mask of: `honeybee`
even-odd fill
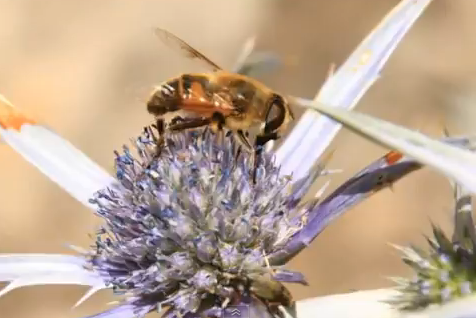
[[[215,132],[226,128],[233,133],[244,148],[249,151],[254,153],[254,162],[253,181],[256,182],[256,169],[258,165],[258,159],[264,145],[271,140],[276,140],[294,117],[293,113],[285,97],[269,88],[260,82],[246,75],[226,71],[180,38],[165,30],[158,28],[154,32],[164,43],[185,53],[188,58],[197,59],[213,71],[209,73],[182,74],[159,85],[157,89],[153,91],[147,103],[147,111],[155,116],[159,133],[159,152],[164,143],[163,134],[166,126],[167,131],[178,131],[208,126]],[[248,138],[248,129],[261,125],[260,130],[256,137],[253,148]]]

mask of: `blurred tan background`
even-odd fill
[[[322,83],[331,62],[341,63],[360,41],[398,1],[394,0],[230,0],[226,1],[194,0],[93,1],[79,0],[0,0],[0,92],[18,106],[32,114],[69,140],[111,172],[113,163],[112,152],[138,133],[150,119],[143,106],[153,85],[181,72],[202,71],[195,63],[186,60],[156,40],[150,30],[158,26],[170,30],[188,41],[222,65],[231,66],[244,40],[254,34],[258,35],[258,49],[299,57],[299,63],[259,79],[282,92],[307,97],[313,96]],[[453,133],[466,132],[474,126],[475,113],[473,109],[476,68],[476,25],[474,19],[476,3],[464,0],[441,0],[433,3],[406,37],[385,68],[382,77],[358,105],[359,110],[438,137],[445,124]],[[297,299],[327,294],[389,286],[388,276],[406,275],[410,272],[399,260],[399,255],[387,243],[418,243],[425,247],[422,233],[429,233],[430,220],[449,228],[452,203],[451,191],[447,180],[429,169],[424,169],[396,184],[393,191],[384,190],[349,212],[326,229],[310,247],[292,262],[291,268],[305,272],[311,287],[291,287]],[[100,221],[5,145],[0,143],[0,203],[0,253],[72,253],[61,245],[66,242],[87,247],[91,241],[88,235]],[[69,310],[86,289],[80,287],[49,286],[24,288],[12,292],[0,299],[0,318],[82,317],[103,310],[111,299],[108,292],[99,293],[77,309]],[[334,176],[331,189],[386,151],[344,130],[333,145],[336,150],[330,167],[344,169],[344,173]]]

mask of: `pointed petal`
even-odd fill
[[[0,254],[0,281],[8,281],[26,276],[27,275],[43,273],[51,273],[64,272],[64,273],[80,271],[87,271],[83,268],[86,264],[85,260],[79,257],[69,255],[53,254]]]
[[[390,245],[401,253],[402,253],[402,258],[407,260],[413,263],[420,263],[423,259],[423,258],[418,252],[418,250],[412,248],[412,247],[396,245],[397,244],[388,244]]]
[[[421,318],[467,318],[476,317],[476,296],[472,296],[470,297],[466,297],[460,300],[456,300],[448,303],[448,304],[434,308],[429,309],[421,313]],[[420,318],[420,316],[415,316],[415,318]]]
[[[0,297],[14,289],[25,286],[56,284],[67,284],[92,286],[97,289],[105,288],[103,281],[98,275],[91,271],[86,270],[84,267],[86,263],[82,258],[73,256],[54,254],[0,254],[0,281],[7,281],[11,283],[0,291]]]
[[[133,305],[129,304],[123,304],[111,309],[101,313],[83,318],[136,318],[142,317],[152,310],[151,306],[146,306],[139,308]]]
[[[432,0],[402,0],[362,42],[342,66],[324,84],[314,100],[335,107],[352,109],[378,77],[381,70],[391,54],[407,32]],[[324,151],[342,126],[323,116],[307,111],[276,153],[277,162],[282,165],[281,171],[285,175],[292,174],[297,180],[307,173],[317,159]],[[310,102],[302,99],[296,99],[296,104],[306,104]]]
[[[455,207],[454,224],[454,228],[452,240],[453,243],[458,243],[463,246],[471,250],[476,246],[476,231],[474,221],[472,215],[473,208],[472,199],[471,193],[459,184],[454,184]]]
[[[8,101],[4,97],[0,95],[0,137],[14,149],[18,152],[29,162],[35,166],[48,177],[59,185],[74,197],[82,203],[92,208],[94,208],[88,201],[94,192],[114,182],[114,179],[104,170],[63,138],[32,120],[18,110]]]
[[[450,302],[444,305],[434,306],[424,310],[418,311],[401,311],[396,309],[388,302],[401,294],[397,290],[389,289],[379,289],[375,290],[364,290],[343,294],[338,294],[307,299],[296,302],[297,306],[297,318],[314,318],[318,312],[320,317],[328,318],[332,317],[349,318],[465,318],[476,317],[476,297],[472,296]]]
[[[395,291],[390,289],[380,289],[378,290],[366,290],[343,294],[332,295],[303,300],[297,302],[297,317],[302,318],[313,318],[318,316],[328,318],[332,317],[349,318],[401,318],[406,317],[384,302],[399,294]]]
[[[45,285],[78,285],[95,286],[94,288],[98,290],[106,288],[102,280],[98,276],[93,273],[84,271],[80,272],[62,273],[44,273],[33,275],[28,275],[14,280],[0,291],[0,297],[15,289],[28,286]]]
[[[460,183],[474,193],[476,193],[476,154],[441,142],[425,135],[374,117],[365,114],[333,107],[321,104],[310,105],[310,107],[343,124],[348,128],[357,133],[381,145],[398,150],[414,158],[420,162],[436,169],[450,178]]]
[[[289,199],[288,207],[295,206],[299,203],[309,190],[312,185],[316,180],[320,176],[325,175],[325,163],[323,163],[313,171],[309,173],[309,175],[294,182],[292,191],[289,196],[288,201]],[[318,197],[321,191],[318,191],[317,196]]]
[[[88,299],[94,294],[102,289],[106,288],[105,287],[103,283],[102,285],[94,286],[89,289],[74,305],[73,308],[75,308],[79,306]]]
[[[391,185],[408,174],[421,168],[421,164],[404,156],[398,152],[392,151],[384,156],[376,160],[344,183],[328,196],[315,208],[307,214],[307,218],[306,223],[301,230],[293,235],[286,244],[286,245],[268,256],[269,261],[271,265],[283,265],[313,241],[330,223],[352,207],[361,202],[376,192]],[[443,140],[447,143],[459,146],[471,144],[468,139],[460,138],[444,138]]]
[[[350,207],[355,205],[384,187],[391,184],[410,172],[418,169],[422,166],[415,162],[401,162],[389,164],[385,156],[380,158],[359,172],[339,187],[319,204],[314,210],[309,212],[306,223],[302,229],[291,237],[285,246],[270,255],[269,258],[271,265],[281,265],[286,263],[309,244],[329,223],[338,217]]]

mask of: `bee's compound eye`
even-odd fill
[[[286,111],[284,98],[277,94],[273,94],[268,101],[266,118],[265,123],[266,123],[265,128],[265,132],[270,132],[274,131],[280,127],[283,123],[285,119],[285,113]]]
[[[281,114],[283,110],[280,100],[277,99],[272,101],[268,114],[267,119],[268,123],[270,121],[276,120]]]

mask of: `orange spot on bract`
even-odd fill
[[[385,155],[384,158],[387,163],[388,164],[390,165],[395,163],[401,159],[403,158],[403,154],[396,151],[391,151]]]
[[[19,131],[24,124],[36,124],[36,122],[23,114],[14,108],[9,102],[2,98],[0,98],[0,126],[4,129],[13,129]]]
[[[19,131],[24,124],[36,124],[36,122],[32,120],[21,114],[10,114],[4,118],[3,115],[0,119],[0,126],[5,129],[14,129]]]

